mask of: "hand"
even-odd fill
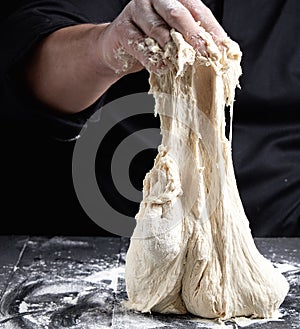
[[[163,48],[170,39],[170,29],[173,28],[182,34],[188,43],[190,43],[196,50],[202,54],[206,54],[206,44],[199,36],[200,31],[199,22],[204,29],[211,34],[216,43],[219,44],[227,37],[226,33],[214,17],[211,11],[199,0],[132,0],[124,9],[118,17],[104,29],[101,35],[101,42],[100,57],[102,62],[118,73],[130,73],[138,71],[144,67],[156,70],[159,69],[156,64],[149,61],[149,55],[140,48],[146,37],[152,37]]]

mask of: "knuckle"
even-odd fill
[[[169,18],[172,20],[177,20],[181,18],[186,15],[187,11],[187,9],[186,8],[182,6],[183,7],[179,6],[181,7],[176,7],[169,9],[168,14]]]
[[[163,22],[159,21],[152,21],[149,26],[149,32],[150,36],[156,36],[160,34],[162,29],[166,28],[165,27],[165,24]]]
[[[149,0],[131,0],[129,3],[130,6],[131,4],[131,13],[132,17],[136,17],[139,13],[145,12],[144,11],[146,7],[147,9]]]
[[[148,36],[149,36],[158,42],[161,47],[165,47],[164,46],[168,41],[170,37],[169,30],[169,29],[165,23],[163,22],[157,22],[152,24],[149,26],[149,30],[147,32]]]

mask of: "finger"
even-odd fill
[[[166,23],[154,10],[149,1],[144,1],[140,0],[135,2],[135,6],[132,6],[131,11],[131,16],[135,24],[148,36],[152,38],[157,41],[159,45],[163,48],[171,40],[170,36],[169,27]]]
[[[202,54],[206,54],[206,42],[201,39],[201,30],[191,13],[182,3],[176,0],[152,0],[152,4],[155,9],[159,15],[163,18],[170,27],[173,28],[182,34],[188,43],[189,43],[198,51]]]
[[[202,27],[208,32],[212,35],[213,39],[217,42],[221,42],[228,37],[225,31],[214,16],[210,9],[206,6],[204,5],[202,1],[198,0],[179,0],[190,12],[195,20],[200,22]]]
[[[121,33],[121,40],[124,40],[121,45],[121,48],[123,48],[127,54],[138,60],[141,64],[149,70],[158,73],[162,73],[166,69],[166,65],[162,59],[159,52],[157,53],[153,50],[149,46],[145,40],[145,35],[140,29],[136,27],[134,23],[129,21],[124,21],[119,27],[119,33]]]

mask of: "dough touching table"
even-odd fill
[[[157,328],[165,329],[174,328],[213,328],[218,327],[212,322],[206,322],[192,315],[182,316],[151,314],[141,314],[125,310],[120,303],[126,298],[124,275],[124,269],[125,257],[129,241],[125,238],[83,237],[51,237],[0,236],[0,329],[13,329],[26,328],[30,329],[59,328],[85,329],[108,328],[148,329]],[[290,283],[290,291],[280,310],[280,319],[272,321],[260,321],[249,324],[243,321],[238,325],[230,321],[225,323],[228,328],[262,328],[275,329],[300,328],[300,238],[259,238],[254,240],[262,254],[273,262],[275,266],[279,267]]]

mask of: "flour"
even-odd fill
[[[117,48],[114,54],[114,58],[120,63],[121,63],[121,68],[115,69],[116,68],[112,68],[115,72],[115,74],[120,74],[120,73],[129,71],[136,63],[137,61],[134,57],[127,53],[123,47]],[[130,40],[129,43],[130,45]]]
[[[279,269],[280,272],[283,273],[291,271],[299,271],[300,269],[300,267],[296,265],[299,265],[297,264],[293,265],[295,264],[283,263],[274,263],[274,266]]]
[[[212,36],[202,29],[201,38],[207,45],[207,56],[197,54],[178,32],[171,31],[172,42],[168,44],[165,51],[157,50],[156,58],[161,57],[169,67],[167,74],[159,75],[150,72],[151,92],[156,99],[155,112],[160,115],[162,140],[154,165],[144,180],[143,197],[138,214],[136,215],[137,223],[126,258],[125,280],[129,300],[126,305],[136,311],[184,314],[189,312],[204,318],[231,319],[235,317],[270,318],[274,317],[289,289],[287,281],[273,265],[259,253],[254,243],[236,184],[231,154],[231,139],[225,138],[225,105],[230,107],[231,118],[235,92],[241,72],[240,62],[241,53],[238,45],[229,39],[225,40],[221,50],[214,42]]]
[[[123,273],[123,268],[119,267],[115,267],[110,269],[95,273],[83,279],[85,280],[85,281],[93,283],[100,283],[102,282],[107,283],[107,288],[111,289],[115,292],[117,292],[118,280],[119,277],[122,277]]]
[[[64,247],[89,247],[89,243],[84,241],[82,241],[70,240],[63,237],[54,237],[42,244],[42,248],[48,248],[49,246],[53,246],[53,247],[57,246]],[[33,244],[34,244],[33,240],[28,243]]]
[[[260,324],[269,322],[274,321],[285,321],[282,319],[280,319],[281,314],[277,314],[279,315],[275,315],[272,319],[254,319],[242,317],[238,317],[234,319],[234,323],[235,323],[240,327],[246,327],[250,326],[254,324]]]

